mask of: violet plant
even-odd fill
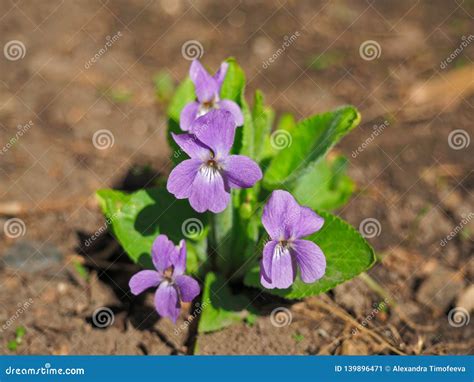
[[[345,204],[354,190],[354,184],[346,174],[347,160],[341,155],[328,155],[329,150],[346,134],[359,124],[360,115],[353,106],[344,106],[332,111],[315,115],[298,122],[289,114],[283,114],[274,127],[274,110],[265,105],[262,92],[256,91],[251,108],[245,98],[245,75],[234,59],[227,59],[212,77],[197,60],[192,63],[189,77],[180,84],[170,102],[168,110],[168,136],[172,152],[171,161],[174,167],[167,179],[149,188],[130,193],[107,189],[96,192],[112,232],[130,258],[145,268],[130,279],[131,293],[138,294],[155,287],[155,304],[158,314],[177,322],[182,302],[201,301],[198,331],[202,333],[217,330],[243,320],[251,320],[258,311],[252,302],[261,293],[273,294],[291,300],[321,294],[367,270],[376,262],[373,250],[360,234],[346,222],[329,212]]]

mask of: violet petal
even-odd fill
[[[300,207],[292,195],[286,191],[280,190],[275,190],[272,193],[267,203],[264,208],[262,216],[262,223],[272,239],[279,240],[289,239],[294,233],[297,230],[300,217],[301,208]]]
[[[324,223],[324,219],[311,209],[307,207],[300,207],[300,219],[298,224],[294,233],[297,238],[301,238],[309,235],[320,230]]]
[[[192,190],[189,201],[194,210],[198,212],[203,212],[207,210],[216,213],[222,212],[226,207],[230,200],[230,193],[226,192],[224,185],[224,181],[220,173],[212,168],[208,167],[201,167],[201,168],[196,176],[192,186]]]
[[[175,167],[171,172],[168,178],[167,185],[167,190],[177,198],[180,199],[188,198],[192,193],[193,189],[192,188],[193,183],[199,171],[200,166],[202,165],[202,161],[198,159],[189,159],[182,162]]]
[[[294,253],[297,263],[300,268],[300,272],[301,280],[306,283],[312,283],[324,276],[326,265],[326,260],[321,248],[311,241],[305,240],[294,240],[292,252]]]
[[[198,60],[194,60],[191,65],[190,70],[190,77],[193,82],[195,86],[195,92],[200,103],[204,103],[212,101],[217,93],[219,89],[217,81],[208,73]]]
[[[171,262],[171,258],[176,250],[175,244],[168,239],[166,235],[160,234],[155,240],[152,246],[151,255],[152,253],[152,260],[155,267],[159,272],[163,272],[172,265]]]
[[[267,283],[265,279],[261,279],[262,285],[267,288],[272,288],[285,289],[290,287],[293,283],[296,277],[296,265],[294,260],[288,248],[284,247],[280,244],[277,244],[274,248],[271,265],[271,283]]]
[[[175,282],[178,288],[180,297],[182,301],[187,302],[191,302],[200,292],[200,288],[198,283],[196,280],[189,276],[184,275],[180,275],[175,278]]]
[[[218,102],[218,105],[221,110],[225,110],[230,112],[232,115],[234,119],[236,126],[242,126],[244,122],[244,118],[241,110],[239,106],[234,101],[225,99]]]
[[[275,247],[279,242],[271,240],[265,244],[263,252],[263,256],[261,260],[260,275],[262,284],[271,285],[271,280],[272,260]]]
[[[250,188],[258,181],[262,179],[262,172],[258,164],[248,157],[241,155],[231,155],[226,159],[224,167],[225,171],[225,175],[231,187],[236,188]]]
[[[225,158],[230,151],[234,142],[235,132],[235,122],[230,112],[222,110],[213,109],[206,114],[196,119],[192,126],[191,130],[202,143],[212,149],[216,158]]]
[[[180,128],[184,131],[188,131],[190,128],[192,124],[197,117],[198,111],[200,106],[199,102],[194,101],[187,104],[182,110],[180,114],[180,118],[179,120],[180,124]]]
[[[175,287],[171,285],[166,281],[165,281],[160,284],[156,292],[154,301],[156,309],[160,316],[170,318],[175,324],[180,313],[180,308],[181,306],[178,297],[178,293]]]
[[[215,80],[218,86],[218,92],[220,92],[220,90],[224,81],[225,77],[226,76],[229,64],[226,62],[222,62],[224,63],[221,63],[220,67],[213,77]]]
[[[211,152],[209,148],[200,142],[194,134],[177,134],[171,133],[174,140],[181,149],[192,158],[196,158],[201,160],[205,160],[209,158]]]
[[[174,276],[178,276],[184,274],[186,267],[186,261],[187,253],[186,244],[185,240],[182,239],[179,243],[179,244],[176,248],[175,256],[172,260],[172,265],[174,266],[174,270],[173,274]]]
[[[162,280],[162,276],[157,272],[153,270],[143,270],[133,275],[129,282],[129,286],[131,291],[133,295],[138,295],[144,291],[149,288],[158,286]]]

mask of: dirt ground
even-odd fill
[[[0,354],[188,354],[202,354],[471,354],[474,346],[473,325],[469,320],[473,309],[474,165],[473,144],[474,68],[473,1],[198,1],[148,0],[92,1],[52,0],[40,1],[5,0],[0,3],[1,46],[15,40],[20,41],[20,58],[5,50],[0,62],[0,224]],[[186,312],[176,326],[154,313],[151,294],[133,300],[126,284],[137,269],[107,233],[87,248],[83,241],[105,224],[93,195],[98,188],[118,187],[132,190],[170,172],[168,156],[165,106],[155,99],[152,76],[159,71],[168,72],[176,82],[184,78],[191,63],[182,56],[182,46],[189,40],[198,40],[204,48],[203,63],[215,69],[224,58],[234,55],[247,73],[249,94],[260,87],[278,114],[288,111],[300,118],[351,102],[361,110],[363,123],[336,147],[351,160],[349,172],[358,185],[350,202],[337,213],[358,228],[365,219],[376,219],[376,232],[369,239],[381,260],[364,276],[340,286],[327,294],[292,304],[262,295],[257,304],[262,314],[253,325],[241,324],[215,333],[196,336],[195,328],[181,329]],[[113,133],[113,146],[98,150],[93,143],[94,133],[105,128]],[[94,322],[94,310],[109,307],[115,319],[106,326]],[[271,65],[263,64],[297,31],[298,36]],[[270,318],[272,310],[286,308],[286,322],[276,325]],[[27,329],[16,350],[8,349],[17,327]],[[19,234],[5,234],[11,218],[20,219]],[[111,47],[94,62],[90,61],[109,40]],[[361,50],[371,40],[376,54]]]

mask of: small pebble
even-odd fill
[[[63,263],[63,255],[56,247],[50,244],[44,244],[34,241],[21,240],[6,251],[3,261],[7,267],[13,270],[31,273],[36,273],[49,270]]]

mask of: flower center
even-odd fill
[[[197,117],[198,117],[202,116],[206,114],[212,109],[218,109],[218,103],[217,103],[219,100],[218,96],[214,96],[211,100],[201,103],[198,110]]]
[[[166,269],[163,273],[164,279],[170,282],[172,282],[172,278],[174,270],[174,266],[170,266],[170,267]]]
[[[280,247],[283,249],[288,249],[290,248],[292,244],[292,240],[288,239],[281,239],[279,242]]]
[[[208,110],[214,107],[214,100],[209,101],[205,102],[202,104],[203,108]]]
[[[222,169],[221,162],[220,164],[217,158],[216,160],[215,154],[211,151],[210,150],[209,156],[202,165],[201,170],[206,176],[210,176],[211,177],[213,176]]]
[[[213,168],[218,169],[219,166],[218,165],[217,161],[213,159],[209,159],[206,164],[209,167]]]

